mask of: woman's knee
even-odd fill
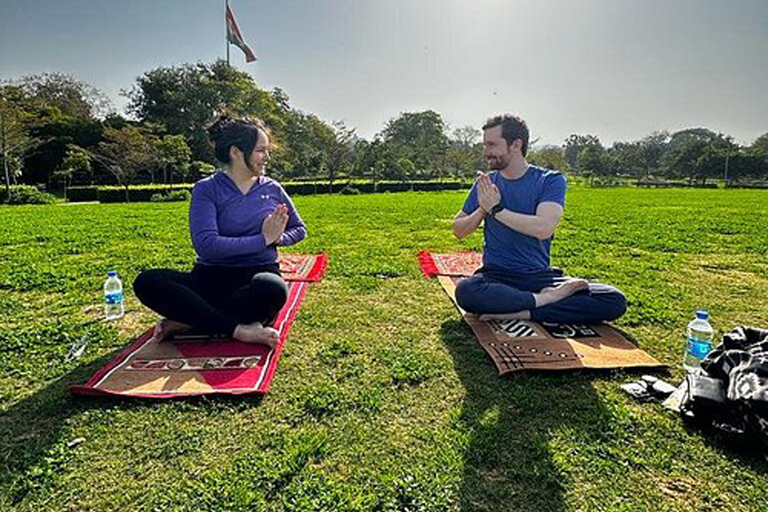
[[[267,272],[264,272],[254,275],[251,281],[251,288],[260,295],[267,296],[276,302],[284,304],[287,299],[288,293],[288,287],[285,281],[279,276],[275,274]]]
[[[152,293],[152,291],[159,281],[164,280],[164,269],[150,269],[142,271],[134,280],[133,285],[134,294],[140,299]]]

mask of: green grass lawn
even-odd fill
[[[144,267],[189,268],[194,257],[187,230],[187,203],[0,207],[0,510],[370,510],[374,511],[491,510],[621,510],[626,511],[767,510],[766,462],[753,452],[738,451],[681,424],[678,418],[655,404],[637,404],[618,389],[636,376],[624,372],[501,378],[437,283],[421,277],[415,256],[419,250],[448,251],[482,247],[479,234],[459,243],[450,232],[451,219],[463,202],[464,192],[295,197],[310,232],[308,240],[289,250],[329,253],[331,261],[326,279],[311,288],[295,322],[270,392],[267,397],[201,399],[160,403],[72,398],[67,386],[81,382],[156,319],[127,289],[127,315],[113,324],[102,321],[101,289],[107,268],[116,268],[128,285]],[[679,381],[684,328],[698,306],[708,308],[719,335],[740,323],[768,327],[768,195],[765,191],[598,189],[574,188],[568,194],[566,215],[553,245],[553,263],[571,274],[615,284],[627,294],[631,309],[617,324],[638,338],[641,347],[672,367],[669,379]],[[85,335],[91,342],[81,359],[67,362],[67,347]]]

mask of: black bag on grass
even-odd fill
[[[741,443],[753,445],[756,440],[764,452],[768,452],[768,330],[740,326],[723,336],[723,340],[701,363],[703,375],[688,375],[689,392],[680,406],[683,417],[705,427],[711,427],[728,437]]]

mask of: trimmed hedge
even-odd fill
[[[666,188],[699,188],[714,189],[718,188],[717,183],[709,183],[703,184],[695,182],[694,183],[675,181],[663,181],[643,180],[636,181],[636,187]]]
[[[71,187],[67,189],[67,200],[70,202],[98,201],[98,186],[83,186],[81,187]]]
[[[133,186],[129,187],[128,195],[130,202],[150,202],[154,194],[166,195],[179,190],[191,191],[193,184],[174,184],[172,185],[147,185]],[[98,188],[98,200],[102,203],[122,203],[126,201],[125,189],[123,187],[111,186]]]
[[[10,187],[8,194],[5,187],[0,187],[0,204],[18,205],[25,204],[49,204],[54,202],[56,198],[52,195],[41,191],[34,186],[28,185],[15,185]]]
[[[336,193],[343,193],[344,189],[353,189],[360,193],[370,193],[416,191],[433,191],[466,189],[471,186],[471,182],[445,181],[441,182],[433,181],[394,182],[388,181],[381,181],[376,183],[359,181],[337,181],[331,186],[326,182],[290,182],[282,183],[283,187],[289,195],[306,195]],[[181,191],[191,192],[194,184],[175,184],[171,185],[142,185],[129,187],[129,198],[131,202],[144,202],[159,201],[159,196],[166,196],[173,195],[178,198],[185,196],[176,194]],[[123,187],[113,186],[98,187],[95,199],[103,203],[120,203],[125,202],[125,191]],[[90,197],[92,187],[73,187],[68,191],[77,191],[70,194],[70,201],[83,200],[95,200],[93,199],[80,199]]]
[[[726,188],[734,188],[755,189],[768,189],[768,182],[745,182],[741,183],[737,182],[733,182],[725,184]]]
[[[191,192],[188,190],[173,190],[165,194],[157,193],[152,195],[150,199],[152,203],[153,202],[168,202],[187,201],[191,200]]]

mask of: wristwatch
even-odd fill
[[[495,218],[496,214],[503,210],[504,206],[499,201],[489,212],[489,216]]]

